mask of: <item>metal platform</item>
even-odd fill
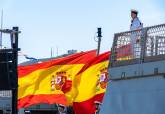
[[[115,34],[112,50],[112,54],[110,58],[109,73],[109,81],[106,93],[104,98],[103,103],[100,114],[165,114],[165,84],[165,24],[161,24],[163,25],[158,25],[150,27],[145,28],[137,31],[131,31],[120,33]],[[131,43],[131,38],[136,36],[139,41],[137,45]]]

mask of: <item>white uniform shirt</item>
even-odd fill
[[[137,16],[134,20],[133,18],[130,28],[131,32],[133,30],[135,30],[143,28],[143,25],[140,21],[138,17]]]
[[[135,58],[140,57],[136,55],[141,55],[139,53],[141,52],[136,50],[139,49],[140,49],[140,44],[136,42],[138,38],[139,39],[141,35],[141,32],[132,32],[130,37],[131,43],[131,48],[133,57]],[[143,25],[140,21],[138,17],[137,17],[133,19],[131,24],[130,29],[132,31],[139,29],[142,29],[143,27]]]

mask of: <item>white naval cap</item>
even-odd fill
[[[58,104],[59,107],[64,107],[66,106],[62,104]]]
[[[96,104],[102,105],[102,103],[98,101],[94,101],[95,105]]]
[[[131,13],[139,14],[138,13],[138,11],[134,9],[131,9]]]

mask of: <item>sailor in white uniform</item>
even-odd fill
[[[138,11],[136,10],[131,10],[131,16],[132,20],[131,21],[130,30],[134,32],[131,33],[130,42],[131,40],[131,46],[132,50],[131,48],[133,59],[136,58],[137,58],[137,53],[139,57],[140,53],[140,44],[139,39],[141,35],[141,32],[139,32],[143,27],[143,25],[137,16],[138,15]],[[138,54],[137,52],[138,49]]]

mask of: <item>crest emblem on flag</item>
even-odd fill
[[[62,88],[64,85],[67,79],[66,72],[62,71],[63,72],[58,72],[56,73],[55,82],[55,86],[56,90],[62,90]]]
[[[108,71],[106,66],[105,68],[104,68],[100,70],[100,75],[99,73],[98,78],[99,78],[96,85],[97,86],[97,90],[101,89],[99,88],[105,89],[107,85],[108,79]]]
[[[72,85],[72,81],[69,74],[67,77],[67,73],[64,71],[60,71],[62,72],[57,72],[55,77],[53,74],[51,82],[51,89],[54,90],[60,90],[64,92],[65,93],[69,91],[70,91]]]

